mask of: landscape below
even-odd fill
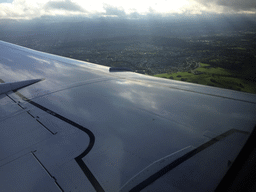
[[[32,30],[30,34],[26,31],[17,33],[13,30],[6,28],[0,34],[0,39],[9,42],[37,50],[67,57],[94,63],[112,67],[125,67],[129,68],[135,72],[154,76],[200,84],[224,88],[252,93],[256,93],[256,34],[255,29],[233,30],[229,30],[217,31],[213,33],[203,32],[191,34],[177,35],[178,31],[169,35],[151,31],[151,35],[144,32],[133,34],[123,34],[111,36],[112,31],[107,37],[99,34],[94,38],[81,32],[76,35],[72,35],[68,32],[60,33],[56,28],[55,32],[47,31],[36,32]]]

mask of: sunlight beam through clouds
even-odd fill
[[[2,1],[0,3],[0,19],[30,19],[45,16],[54,16],[58,15],[63,16],[67,16],[78,15],[88,17],[101,17],[112,16],[122,18],[133,18],[136,16],[143,16],[155,14],[155,15],[165,17],[174,14],[188,14],[217,13],[256,13],[256,1],[252,0],[235,0],[231,1],[225,0],[215,0],[211,1],[201,0],[160,0],[156,1],[150,0],[141,2],[135,0],[123,1],[109,0],[107,1],[101,0],[88,1],[80,0],[16,0],[12,1],[8,0]]]

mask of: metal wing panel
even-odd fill
[[[211,150],[217,151],[230,145],[229,150],[236,154],[217,159],[225,162],[231,157],[232,161],[240,150],[256,122],[255,95],[215,88],[174,81],[169,81],[128,72],[116,73],[109,73],[108,68],[35,51],[5,43],[0,42],[0,65],[1,71],[0,78],[5,81],[25,80],[31,78],[45,78],[46,80],[22,89],[15,93],[9,92],[8,96],[14,100],[13,105],[19,105],[32,115],[31,120],[36,120],[41,129],[51,134],[51,138],[32,147],[37,149],[35,155],[52,177],[56,178],[55,182],[66,190],[77,190],[118,191],[133,177],[152,164],[157,161],[185,148],[192,146],[189,153],[192,157],[185,160],[175,168],[185,167],[202,160],[206,153],[209,160],[216,155]],[[204,167],[204,172],[198,171],[200,174],[214,169],[223,171],[216,163]],[[158,178],[161,184],[169,185],[163,176]],[[186,179],[186,170],[197,172],[196,169],[182,169]],[[78,176],[77,180],[71,179],[69,174]],[[201,183],[190,180],[190,186]],[[185,188],[171,184],[175,188],[181,190]],[[171,170],[166,177],[174,177]],[[185,178],[178,182],[188,182]],[[219,175],[213,178],[220,181]],[[244,131],[235,136],[239,130]],[[8,116],[1,114],[3,119]],[[213,188],[216,183],[208,186]],[[8,117],[14,115],[11,111]],[[199,150],[196,154],[194,149]],[[153,188],[159,185],[152,185]],[[1,97],[3,102],[5,97]],[[23,122],[19,120],[17,124]],[[159,169],[163,169],[160,164]],[[146,186],[151,187],[151,183]]]

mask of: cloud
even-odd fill
[[[256,1],[254,0],[214,0],[208,1],[210,0],[194,0],[197,2],[204,5],[205,6],[210,9],[214,6],[218,6],[223,8],[225,10],[232,10],[236,12],[239,11],[256,11]]]
[[[0,19],[6,19],[4,18],[11,19],[27,19],[31,18],[31,15],[36,15],[40,14],[41,11],[37,4],[31,0],[16,0],[11,3],[4,3],[0,4]]]
[[[110,0],[106,3],[102,0],[85,1],[83,0],[13,0],[0,0],[0,2],[6,2],[4,3],[0,3],[0,19],[31,19],[49,16],[59,17],[68,16],[78,16],[91,18],[108,17],[112,17],[130,19],[137,19],[162,17],[166,17],[177,14],[184,15],[197,15],[205,13],[256,13],[256,0],[177,0],[149,0],[146,2],[140,3],[135,0],[123,1],[118,1]]]
[[[133,13],[132,11],[129,15],[130,18],[137,19],[141,17],[141,15],[135,11]]]
[[[119,8],[108,5],[104,5],[103,9],[104,8],[106,12],[105,15],[111,16],[126,17],[126,14],[123,8]]]
[[[12,3],[14,1],[12,0],[0,0],[0,3]]]
[[[36,0],[15,0],[11,3],[1,3],[0,6],[0,19],[31,19],[40,17],[45,16],[63,16],[82,15],[86,15],[87,11],[84,9],[78,4],[69,0],[56,0],[52,1]]]
[[[45,4],[44,8],[47,10],[59,10],[57,9],[61,10],[72,11],[84,12],[85,10],[77,4],[73,2],[72,2],[69,0],[66,0],[62,1],[49,1],[49,2]]]

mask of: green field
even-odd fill
[[[247,80],[238,74],[234,72],[226,70],[226,69],[218,67],[212,67],[208,64],[200,63],[200,67],[190,72],[180,72],[168,74],[168,73],[161,74],[157,74],[154,76],[165,78],[183,81],[195,83],[199,84],[212,86],[224,88],[241,91],[252,93],[256,93],[256,88],[255,83],[249,80]]]

